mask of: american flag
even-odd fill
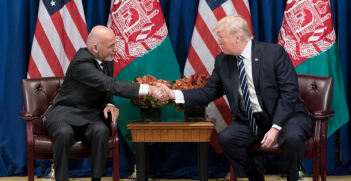
[[[184,74],[188,77],[196,72],[200,74],[210,74],[214,67],[214,62],[216,55],[220,54],[222,51],[217,42],[217,37],[215,32],[212,32],[212,29],[220,19],[228,15],[241,15],[247,22],[252,32],[251,18],[248,0],[200,0],[194,29],[188,56],[184,70]],[[225,128],[233,120],[226,96],[221,97],[208,105],[206,112],[207,112],[207,116],[215,122],[216,131],[213,131],[213,136],[211,144],[214,149],[217,153],[221,152],[217,140],[219,132]]]
[[[54,76],[64,76],[70,62],[78,49],[86,46],[86,44],[88,33],[85,18],[82,2],[81,0],[40,0],[39,4],[39,8],[33,41],[27,76],[29,78],[36,78]]]

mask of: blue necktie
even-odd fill
[[[245,108],[247,112],[248,119],[250,124],[250,127],[254,134],[257,135],[257,126],[255,120],[254,116],[253,118],[253,113],[251,104],[250,97],[249,98],[250,93],[248,89],[248,85],[247,80],[245,68],[243,60],[244,56],[243,58],[240,54],[237,58],[238,59],[239,75],[240,86],[242,91],[243,98],[245,102]]]

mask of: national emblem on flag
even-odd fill
[[[278,38],[278,44],[282,45],[290,57],[297,73],[300,74],[307,74],[330,77],[334,79],[332,98],[329,108],[335,110],[335,115],[329,119],[328,126],[328,136],[330,135],[338,129],[349,120],[349,115],[342,71],[340,62],[340,58],[336,36],[333,25],[332,13],[329,0],[288,0],[286,6],[283,23]]]
[[[121,70],[138,57],[148,53],[156,46],[162,42],[168,34],[167,28],[158,1],[144,1],[140,2],[136,0],[115,0],[111,8],[109,21],[108,22],[108,27],[113,30],[116,35],[117,45],[119,50],[115,57],[114,72],[115,77]]]
[[[214,61],[216,56],[222,52],[221,48],[217,43],[217,36],[215,32],[212,32],[212,28],[216,25],[218,21],[228,15],[241,15],[246,20],[251,31],[252,32],[251,18],[248,0],[219,0],[215,1],[211,0],[200,0],[199,6],[192,38],[188,56],[184,70],[184,74],[188,77],[192,74],[196,73],[209,75],[214,68]],[[218,133],[229,125],[232,120],[231,111],[226,96],[222,96],[224,97],[217,99],[208,105],[206,112],[208,117],[214,122],[216,130],[213,133],[213,138],[211,144],[217,153],[221,152],[218,143]]]
[[[135,81],[136,77],[147,75],[151,75],[156,78],[171,81],[179,79],[180,75],[179,66],[170,41],[160,2],[157,0],[112,0],[110,14],[107,26],[114,31],[116,36],[118,51],[114,58],[114,76],[116,80],[131,81]],[[130,132],[126,129],[126,125],[132,120],[140,119],[140,108],[132,105],[129,99],[114,96],[114,101],[116,105],[120,110],[120,114],[117,122],[123,136],[130,148],[133,149],[133,145]],[[172,106],[165,106],[161,108],[162,121],[183,121],[183,113],[178,111]]]
[[[86,44],[88,33],[86,25],[84,12],[81,0],[40,0],[39,5],[38,16],[36,24],[31,53],[28,70],[28,78],[36,78],[52,76],[64,76],[70,62],[78,49],[86,46]]]
[[[299,1],[291,1],[287,3],[286,9],[284,14],[284,18],[282,27],[280,31],[278,43],[282,45],[291,57],[294,66],[296,66],[305,61],[305,60],[329,49],[334,42],[336,38],[333,26],[332,21],[331,11],[327,11],[330,7],[328,0],[321,1],[317,0],[303,0]]]

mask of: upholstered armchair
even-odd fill
[[[28,181],[34,181],[34,160],[47,159],[53,159],[53,140],[48,135],[46,128],[46,123],[44,118],[46,110],[49,108],[59,91],[65,77],[46,77],[48,78],[26,79],[22,80],[22,89],[24,104],[24,111],[19,112],[19,117],[26,121],[27,147]],[[117,128],[117,124],[111,122],[111,135],[109,139],[109,146],[110,150],[109,157],[113,157],[113,181],[119,181],[119,153]],[[90,147],[77,139],[70,151],[70,158],[90,158]]]
[[[313,123],[314,135],[307,140],[305,145],[305,149],[306,153],[312,152],[313,158],[313,181],[319,181],[319,175],[321,175],[321,180],[326,181],[326,143],[328,123],[328,118],[334,116],[334,111],[329,109],[332,92],[333,85],[333,81],[331,77],[326,77],[298,74],[299,94],[299,98],[303,101],[311,116]],[[283,152],[280,148],[262,148],[260,143],[249,147],[249,152],[254,156],[259,156],[259,169],[261,174],[264,175],[263,156],[282,156]],[[236,180],[235,172],[231,166],[230,176],[230,180],[232,181]]]

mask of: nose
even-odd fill
[[[223,43],[221,41],[218,37],[217,42],[217,44],[220,45]]]

